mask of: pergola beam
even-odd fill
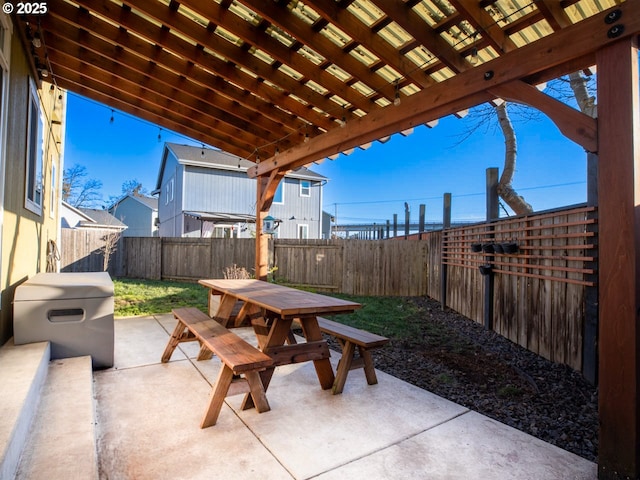
[[[478,104],[493,97],[487,92],[503,84],[531,76],[550,68],[593,54],[605,45],[636,35],[640,32],[640,2],[630,1],[617,6],[622,13],[624,31],[616,38],[610,38],[608,33],[612,26],[604,21],[608,11],[599,14],[538,41],[508,53],[479,67],[466,70],[451,78],[409,97],[398,106],[389,106],[361,118],[350,121],[348,128],[333,130],[302,145],[295,147],[265,161],[249,170],[249,175],[253,177],[266,174],[273,170],[292,169],[357,146]]]

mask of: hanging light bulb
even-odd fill
[[[473,47],[472,52],[472,53],[469,59],[469,63],[474,66],[478,64],[479,60],[478,52],[477,47]]]
[[[159,144],[161,141],[162,136],[161,138],[161,136],[162,128],[159,128],[159,132],[157,138]]]
[[[305,133],[304,142],[305,143],[309,142],[309,135],[308,133],[309,132]]]
[[[110,124],[113,124],[114,122],[114,111],[112,108],[111,111]]]
[[[202,144],[201,154],[201,158],[204,158],[205,156],[204,144]]]

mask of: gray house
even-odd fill
[[[62,228],[90,230],[111,230],[114,232],[124,232],[128,226],[121,222],[107,211],[98,209],[78,208],[72,206],[65,201],[61,201],[60,215]]]
[[[163,237],[226,237],[249,238],[255,234],[256,180],[247,176],[247,170],[255,164],[244,159],[218,150],[167,143],[164,150],[155,191],[158,195],[159,235]],[[279,186],[269,213],[273,220],[273,236],[280,238],[323,238],[322,189],[328,178],[304,168],[286,174]]]
[[[158,198],[130,194],[127,194],[116,201],[107,211],[129,227],[123,232],[123,236],[138,237],[147,237],[158,236]]]

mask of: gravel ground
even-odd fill
[[[598,431],[597,388],[592,386],[578,373],[567,367],[550,362],[496,334],[486,330],[480,325],[450,310],[442,311],[439,303],[427,298],[411,298],[425,315],[420,315],[420,337],[401,341],[393,338],[382,348],[373,351],[376,368],[541,439],[592,461],[597,461],[598,445]]]

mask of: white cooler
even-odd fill
[[[49,341],[51,345],[51,358],[55,359],[91,355],[94,369],[112,367],[114,355],[114,290],[113,283],[108,273],[103,272],[93,273],[43,273],[37,274],[16,288],[14,299],[14,343],[19,344]]]

